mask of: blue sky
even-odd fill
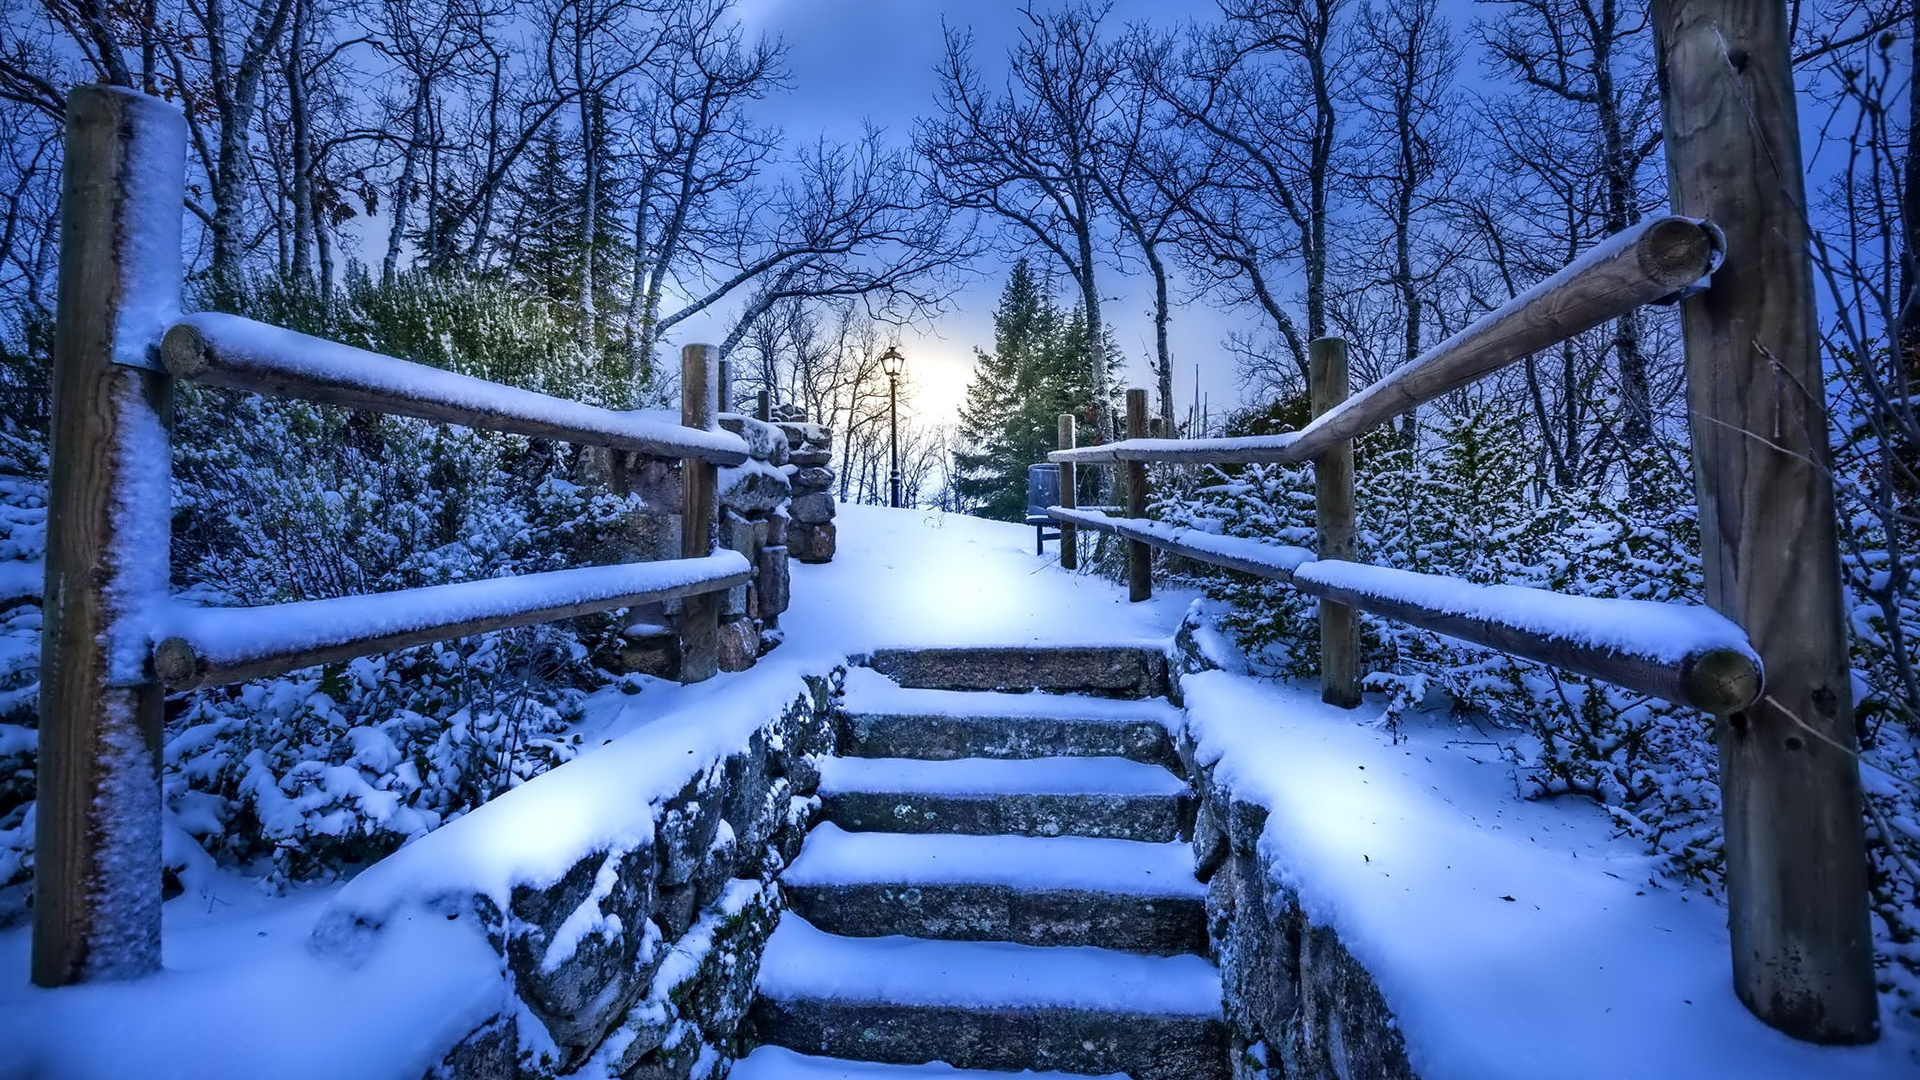
[[[836,140],[857,137],[864,121],[874,123],[899,140],[910,139],[914,118],[931,110],[937,81],[934,70],[943,52],[941,22],[973,30],[978,65],[990,74],[1002,66],[1008,46],[1018,40],[1022,3],[1008,0],[744,0],[740,8],[748,24],[786,41],[791,88],[763,103],[762,117],[785,128],[792,139],[808,139],[819,131]],[[929,331],[907,330],[902,341],[917,382],[915,410],[933,423],[951,419],[971,372],[973,347],[991,345],[991,313],[1004,282],[1004,262],[983,263],[985,274],[958,297],[954,310]],[[1197,303],[1178,308],[1171,329],[1176,360],[1176,399],[1183,404],[1192,399],[1197,362],[1202,389],[1216,409],[1235,401],[1234,368],[1219,346],[1224,335],[1247,321]],[[1151,385],[1146,361],[1152,347],[1150,285],[1107,271],[1108,315],[1136,385]],[[1212,0],[1117,0],[1111,18],[1115,26],[1142,18],[1167,27],[1215,14]],[[696,326],[685,336],[690,341],[702,332]]]

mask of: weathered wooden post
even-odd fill
[[[151,615],[168,590],[170,379],[161,371],[154,347],[179,306],[186,135],[184,116],[169,103],[118,87],[79,86],[67,102],[57,309],[52,364],[52,455],[42,642],[32,978],[41,987],[147,974],[160,967],[162,794],[159,779],[163,692],[150,664]]]
[[[682,599],[680,615],[681,654],[680,681],[689,684],[710,678],[718,673],[718,628],[722,596],[714,592]],[[702,459],[683,458],[682,525],[681,555],[686,558],[704,557],[713,553],[716,522],[716,468]],[[712,345],[692,344],[682,348],[682,424],[694,428],[713,431],[717,425],[719,375]]]
[[[1061,567],[1068,570],[1077,569],[1077,530],[1074,525],[1062,522],[1058,525],[1060,561]],[[1077,494],[1075,465],[1071,462],[1059,463],[1059,505],[1070,509],[1077,506]],[[1058,443],[1060,449],[1074,449],[1076,442],[1076,421],[1073,413],[1061,413],[1058,418]]]
[[[1152,594],[1151,571],[1151,548],[1143,542],[1129,540],[1127,552],[1130,602],[1138,602],[1150,599]],[[1132,518],[1146,518],[1148,494],[1147,485],[1147,467],[1144,462],[1131,461],[1124,464],[1127,481],[1128,516]],[[1145,389],[1133,388],[1126,391],[1126,408],[1129,439],[1146,438],[1148,433],[1147,396]]]
[[[770,393],[766,389],[756,392],[756,399],[755,418],[763,422],[771,421],[771,412]]]
[[[1722,718],[1718,731],[1735,988],[1745,1004],[1766,1022],[1802,1040],[1858,1044],[1878,1037],[1862,820],[1817,321],[1809,255],[1802,168],[1784,4],[1739,0],[1655,0],[1652,10],[1663,95],[1664,136],[1674,210],[1710,219],[1725,233],[1725,257],[1709,288],[1681,305],[1707,602],[1743,627],[1764,663],[1766,693],[1755,706]]]
[[[1326,560],[1351,560],[1353,555],[1354,509],[1354,464],[1352,439],[1341,440],[1314,459],[1317,557]],[[1322,599],[1319,603],[1320,661],[1323,702],[1347,709],[1360,705],[1358,624],[1356,612],[1351,606]],[[1350,385],[1347,345],[1343,338],[1327,337],[1309,343],[1311,416],[1317,417],[1348,399]]]

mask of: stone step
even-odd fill
[[[1067,1073],[958,1069],[944,1063],[905,1065],[888,1064],[804,1055],[782,1047],[761,1046],[734,1064],[728,1080],[1089,1080],[1087,1076]],[[1130,1080],[1117,1074],[1101,1080]]]
[[[1021,759],[962,758],[944,761],[891,758],[834,757],[820,760],[820,790],[824,818],[848,830],[906,833],[1015,834],[1034,836],[1092,836],[1164,843],[1178,839],[1190,825],[1191,801],[1187,784],[1165,768],[1115,757],[1056,757]]]
[[[759,992],[750,1014],[752,1041],[848,1059],[905,1065],[937,1061],[968,1069],[1035,1069],[1094,1075],[1121,1072],[1138,1080],[1224,1080],[1228,1070],[1218,971],[1198,956],[1155,957],[1088,947],[1037,947],[999,942],[935,941],[905,937],[853,938],[827,934],[788,913],[768,941],[759,970]]]
[[[1166,656],[1159,645],[1111,645],[1107,646],[1023,646],[878,649],[868,657],[867,665],[905,687],[972,691],[1003,690],[1088,693],[1111,697],[1148,698],[1165,696],[1168,688]]]
[[[948,940],[1007,941],[1036,946],[1087,945],[1162,955],[1203,952],[1208,948],[1205,888],[1194,876],[1190,846],[1083,837],[977,836],[867,832],[849,833],[827,822],[810,833],[800,854],[781,876],[788,907],[825,932],[851,936],[900,935]]]
[[[1178,758],[1172,735],[1181,723],[1181,713],[1164,700],[1121,700],[1073,695],[903,688],[873,670],[853,669],[847,679],[841,749],[850,756],[915,758],[941,760],[965,757],[1020,758],[1063,755],[1112,756],[1178,768]]]

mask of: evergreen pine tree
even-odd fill
[[[976,349],[976,367],[960,417],[960,435],[968,449],[957,456],[960,474],[956,487],[965,507],[978,515],[1002,520],[1019,521],[1024,514],[1028,465],[1043,461],[1057,430],[1057,415],[1084,400],[1084,380],[1073,377],[1077,359],[1072,350],[1085,337],[1072,334],[1073,320],[1063,316],[1026,259],[1016,262],[995,314],[995,350],[991,353]]]

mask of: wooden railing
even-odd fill
[[[160,966],[160,740],[164,692],[249,679],[414,645],[671,599],[680,601],[681,679],[694,682],[716,673],[720,593],[749,581],[753,568],[737,551],[714,552],[716,466],[747,461],[746,442],[718,426],[718,368],[709,345],[683,349],[681,416],[618,412],[488,382],[226,315],[179,315],[186,125],[180,110],[156,98],[105,86],[83,86],[68,96],[58,308],[53,357],[52,460],[40,708],[33,979],[42,986],[149,973]],[[171,384],[175,380],[683,460],[681,557],[265,607],[208,609],[169,601],[170,443]]]
[[[1349,399],[1344,344],[1332,338],[1311,343],[1311,422],[1298,432],[1249,438],[1145,439],[1144,391],[1129,391],[1129,437],[1105,446],[1075,447],[1070,417],[1061,418],[1062,505],[1049,511],[1063,526],[1062,565],[1073,566],[1073,528],[1103,529],[1128,540],[1132,598],[1150,596],[1149,547],[1283,582],[1320,598],[1323,697],[1344,706],[1359,703],[1356,608],[1716,714],[1735,990],[1762,1020],[1802,1039],[1844,1043],[1869,1042],[1879,1034],[1864,880],[1866,867],[1819,352],[1783,6],[1731,0],[1654,0],[1667,156],[1676,213],[1633,226]],[[1637,308],[1679,298],[1708,608],[1562,596],[1535,589],[1473,586],[1450,579],[1352,563],[1352,440],[1387,420]],[[1318,553],[1144,521],[1144,464],[1314,463]],[[1128,470],[1129,519],[1073,508],[1075,464],[1117,464]]]

